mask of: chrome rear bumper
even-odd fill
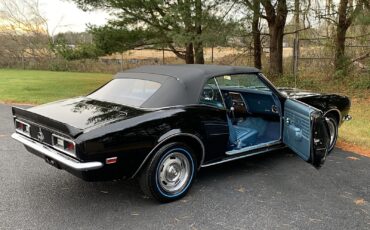
[[[11,137],[16,140],[20,142],[26,146],[38,152],[44,156],[48,157],[65,166],[78,171],[84,171],[95,170],[100,168],[104,166],[102,162],[80,162],[70,157],[66,156],[51,148],[41,144],[33,140],[22,135],[17,133],[13,133]]]

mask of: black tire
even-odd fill
[[[185,196],[189,190],[194,180],[196,173],[197,162],[192,149],[181,143],[169,143],[160,148],[154,155],[146,165],[140,176],[139,180],[140,186],[144,194],[161,202],[169,202],[177,200]],[[172,182],[171,179],[178,179],[177,182]],[[180,187],[176,191],[176,186]],[[171,191],[172,188],[175,191]]]
[[[329,115],[326,116],[326,120],[328,124],[329,130],[330,142],[328,152],[329,153],[333,150],[336,144],[338,136],[338,122],[335,116],[329,114]]]

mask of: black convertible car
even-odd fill
[[[204,65],[171,65],[167,66],[147,66],[118,73],[114,79],[87,96],[59,101],[26,109],[12,107],[16,132],[11,136],[26,146],[28,151],[43,158],[48,163],[58,168],[63,169],[87,181],[108,180],[138,177],[141,187],[145,193],[163,202],[175,200],[184,196],[190,188],[197,172],[200,168],[231,161],[282,148],[287,146],[304,160],[319,168],[323,164],[328,153],[335,145],[339,125],[345,120],[349,119],[350,100],[345,96],[333,95],[322,95],[308,92],[286,89],[276,89],[256,68]]]

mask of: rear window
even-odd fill
[[[90,98],[98,100],[107,101],[115,103],[122,104],[135,107],[139,107],[148,99],[160,88],[161,84],[157,82],[147,80],[137,79],[114,79],[108,83],[98,90],[87,96]]]

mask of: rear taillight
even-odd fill
[[[73,156],[75,157],[76,156],[75,151],[75,144],[73,141],[66,138],[62,137],[58,135],[52,134],[52,143],[53,147],[63,152]]]
[[[15,122],[16,131],[25,135],[30,136],[30,126],[29,124],[22,121],[16,119]]]

